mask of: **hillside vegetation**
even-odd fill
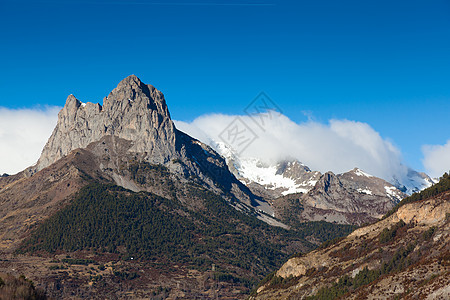
[[[353,227],[320,222],[306,223],[297,231],[271,226],[253,217],[238,211],[219,196],[194,184],[187,185],[187,196],[202,202],[197,210],[188,208],[175,198],[171,200],[146,192],[136,193],[114,185],[108,184],[93,183],[80,190],[70,204],[43,222],[19,248],[17,253],[40,253],[44,255],[52,255],[63,252],[69,253],[78,252],[94,253],[98,255],[113,255],[119,259],[127,261],[132,260],[156,265],[181,264],[202,271],[209,270],[214,263],[220,277],[247,285],[249,289],[262,275],[279,267],[296,248],[291,247],[296,244],[306,251],[316,246],[306,240],[311,237],[320,242],[349,232]]]

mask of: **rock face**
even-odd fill
[[[336,175],[331,172],[325,173],[311,190],[301,198],[303,205],[314,208],[311,212],[305,211],[305,214],[309,214],[315,221],[323,220],[354,224],[360,224],[373,221],[383,216],[389,210],[395,206],[405,195],[389,183],[383,180],[364,173],[356,168],[353,170],[342,174]],[[324,213],[318,213],[319,210]],[[330,211],[333,213],[326,213]]]
[[[146,158],[149,162],[158,163],[166,163],[172,158],[176,157],[176,130],[169,113],[163,94],[151,85],[144,84],[136,76],[131,75],[120,82],[117,87],[104,99],[103,106],[92,103],[82,103],[72,95],[68,96],[65,107],[59,112],[57,125],[43,150],[36,167],[38,171],[57,161],[74,149],[87,147],[91,143],[99,140],[104,136],[110,135],[133,141],[133,145],[130,151],[140,153],[146,153]]]
[[[328,172],[320,176],[314,186],[305,193],[291,194],[278,198],[272,201],[274,206],[275,216],[288,224],[294,225],[296,222],[315,221],[320,221],[335,222],[343,224],[353,224],[360,225],[366,223],[375,221],[396,205],[405,195],[392,185],[384,180],[365,173],[359,169],[356,168],[348,172],[336,175],[332,172]]]

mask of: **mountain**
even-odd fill
[[[279,162],[270,164],[262,161],[261,159],[252,157],[241,157],[228,145],[222,142],[212,142],[211,145],[215,150],[225,158],[231,172],[242,182],[251,188],[254,193],[263,195],[267,198],[274,198],[294,193],[304,193],[310,190],[315,184],[321,175],[321,173],[316,171],[312,171],[306,166],[299,161],[294,159],[288,159],[279,161]]]
[[[322,174],[317,171],[313,171],[297,159],[287,158],[268,163],[257,157],[248,157],[241,154],[237,154],[232,147],[222,142],[215,141],[212,136],[208,140],[209,145],[226,159],[228,165],[233,174],[246,185],[253,188],[253,192],[272,198],[283,196],[294,193],[306,193],[314,186],[318,179]],[[397,190],[394,194],[402,193],[408,195],[418,192],[438,182],[423,172],[418,172],[405,166],[405,175],[400,178],[394,177],[387,180],[389,186],[393,185]],[[388,191],[385,196],[390,197]],[[358,181],[358,176],[353,178]],[[368,176],[371,178],[377,178],[374,176]]]
[[[432,178],[425,173],[416,171],[410,168],[407,168],[407,172],[406,176],[401,181],[396,178],[392,178],[392,184],[400,190],[405,193],[409,195],[418,192],[427,188],[438,182],[438,180]]]
[[[272,164],[266,163],[257,158],[241,157],[234,152],[232,148],[222,142],[217,143],[211,143],[212,147],[224,156],[232,173],[254,193],[265,199],[273,208],[274,216],[289,226],[295,226],[297,222],[314,221],[322,221],[335,222],[343,224],[361,224],[375,221],[396,205],[406,194],[402,192],[395,186],[384,180],[368,174],[357,168],[342,174],[336,174],[329,172],[322,174],[317,171],[312,171],[306,166],[297,160],[293,159],[280,161]]]
[[[450,295],[450,278],[449,274],[450,258],[449,254],[450,244],[450,177],[446,173],[437,184],[419,193],[406,198],[381,220],[371,225],[359,228],[343,239],[327,242],[318,249],[306,254],[299,254],[290,259],[278,270],[265,278],[250,299],[398,299],[448,299]]]
[[[312,188],[304,194],[299,194],[289,195],[273,200],[273,204],[275,208],[275,216],[287,224],[292,225],[297,222],[312,221],[321,221],[334,222],[344,224],[356,224],[360,225],[366,223],[373,222],[380,218],[388,211],[394,207],[405,195],[393,186],[385,181],[367,174],[356,168],[346,173],[336,175],[331,172],[324,173]]]
[[[0,213],[0,218],[5,218],[0,227],[4,229],[1,244],[20,240],[20,233],[61,208],[70,196],[92,180],[103,182],[111,182],[133,191],[148,191],[167,198],[173,198],[173,193],[164,184],[149,182],[142,178],[136,180],[136,175],[145,164],[160,165],[168,169],[179,190],[182,190],[185,183],[191,181],[223,197],[238,210],[246,211],[273,225],[285,226],[267,215],[259,213],[254,207],[269,207],[231,174],[223,158],[206,145],[177,130],[172,121],[163,94],[151,85],[144,84],[136,76],[132,75],[122,80],[118,85],[104,100],[103,105],[89,103],[83,104],[71,94],[67,99],[65,105],[58,115],[58,122],[42,152],[37,164],[16,175],[0,178],[0,203],[3,209]],[[186,202],[190,202],[181,192],[177,197]],[[19,226],[22,222],[25,226]]]
[[[325,222],[304,222],[292,228],[273,217],[274,211],[269,202],[255,194],[229,171],[226,161],[210,147],[183,133],[174,126],[162,93],[152,86],[142,83],[135,75],[125,78],[104,100],[103,104],[83,103],[70,94],[58,117],[58,122],[36,165],[17,174],[0,178],[0,271],[16,277],[24,273],[52,298],[164,298],[169,297],[183,299],[224,297],[233,298],[244,298],[257,281],[266,273],[275,269],[292,253],[311,250],[323,241],[349,233],[355,226]]]
[[[177,130],[170,116],[163,94],[151,85],[144,84],[135,75],[131,75],[121,81],[118,85],[103,101],[103,105],[91,103],[83,103],[70,94],[65,105],[58,115],[58,122],[41,155],[36,165],[27,171],[33,173],[41,170],[69,154],[73,150],[87,147],[91,144],[109,136],[131,142],[121,155],[116,155],[115,150],[103,153],[111,158],[112,162],[99,166],[104,171],[110,171],[117,184],[121,185],[120,173],[116,170],[119,166],[116,162],[122,160],[124,155],[153,164],[162,164],[172,172],[184,178],[194,177],[203,185],[218,192],[231,196],[250,206],[254,205],[255,197],[238,181],[230,174],[222,157],[204,144]]]

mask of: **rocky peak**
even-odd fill
[[[278,163],[277,166],[276,174],[279,175],[285,175],[289,177],[299,177],[304,174],[307,173],[311,172],[311,170],[296,159],[291,159],[287,160],[284,160]]]
[[[349,189],[355,190],[362,194],[371,195],[386,196],[395,202],[398,202],[407,195],[388,182],[380,178],[378,178],[367,173],[360,169],[356,168],[352,170],[338,175],[340,181]]]
[[[379,218],[395,205],[401,198],[401,192],[387,182],[383,180],[364,173],[359,168],[346,173],[337,175],[331,172],[328,172],[322,175],[316,184],[309,192],[302,196],[302,202],[305,208],[305,218],[312,218],[320,221],[322,216],[326,221],[333,221],[350,224],[359,224],[372,221]],[[315,209],[308,212],[307,206]]]
[[[118,109],[122,111],[137,105],[150,110],[155,110],[160,114],[170,119],[170,115],[165,101],[163,93],[158,90],[153,86],[144,84],[136,75],[130,75],[121,81],[118,85],[104,100],[105,109],[110,108]]]
[[[337,187],[341,187],[342,185],[339,180],[333,172],[326,172],[319,180],[316,185],[316,189],[318,189],[322,190],[327,194],[333,190],[333,186],[335,190]]]
[[[59,113],[57,125],[43,150],[36,167],[37,172],[48,166],[77,148],[84,148],[92,142],[99,141],[102,137],[110,135],[133,141],[132,152],[147,153],[147,159],[154,163],[163,163],[175,155],[175,128],[170,116],[163,94],[151,85],[145,85],[136,75],[131,75],[122,80],[118,85],[103,101],[103,105],[91,103],[82,103],[72,95],[68,96],[65,106]]]

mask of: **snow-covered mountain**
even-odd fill
[[[344,173],[336,175],[344,185],[353,189],[362,194],[371,195],[384,196],[388,197],[396,202],[400,201],[405,195],[405,194],[393,185],[382,179],[371,175],[365,172],[358,168],[354,168],[354,169]]]
[[[312,171],[306,166],[299,161],[294,159],[286,159],[272,164],[265,162],[258,158],[240,157],[227,145],[223,143],[216,143],[212,146],[225,158],[231,172],[242,182],[255,191],[262,188],[269,192],[274,198],[295,193],[306,193],[314,186],[322,174],[317,171]]]
[[[418,172],[408,167],[406,176],[402,179],[393,178],[391,182],[394,185],[400,190],[405,193],[409,195],[422,190],[431,186],[439,181],[438,179],[434,179],[422,172]]]
[[[260,158],[252,157],[242,157],[236,154],[230,146],[221,142],[210,142],[211,146],[220,154],[225,158],[230,170],[238,179],[260,195],[264,194],[261,190],[268,192],[274,197],[284,196],[295,193],[306,193],[313,188],[322,175],[319,171],[313,171],[307,166],[296,159],[285,159],[270,163],[262,161]],[[409,168],[406,176],[401,179],[393,178],[387,182],[381,179],[371,175],[357,168],[356,168],[345,173],[337,175],[348,183],[353,182],[351,186],[359,186],[358,188],[361,193],[375,193],[379,195],[383,194],[391,198],[400,199],[405,196],[424,189],[437,182],[427,175],[427,174],[415,171]],[[380,184],[379,180],[381,180],[385,183]]]
[[[313,171],[296,159],[286,159],[271,163],[264,162],[259,158],[240,157],[227,145],[223,143],[216,143],[212,145],[220,154],[224,156],[230,170],[238,179],[250,188],[252,192],[265,198],[272,205],[273,216],[294,227],[296,222],[315,221],[325,221],[346,224],[360,224],[373,221],[382,216],[401,200],[406,195],[394,186],[384,180],[371,175],[358,168],[336,175],[330,172],[323,174],[317,171]]]

